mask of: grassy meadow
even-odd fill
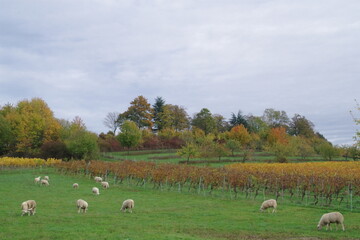
[[[112,179],[108,179],[111,188],[107,190],[101,189],[98,183],[86,176],[59,174],[54,168],[40,168],[36,169],[6,169],[0,170],[0,239],[149,239],[319,239],[360,239],[360,213],[341,210],[345,218],[346,231],[328,231],[317,231],[316,226],[322,214],[328,212],[338,210],[333,208],[328,208],[297,206],[290,203],[279,203],[278,212],[274,214],[258,212],[262,199],[250,200],[241,198],[236,200],[222,197],[215,197],[172,191],[152,189],[151,185],[144,187],[130,185],[126,182],[120,185],[113,185]],[[37,210],[35,216],[21,216],[20,204],[24,201],[30,199],[37,200]],[[135,199],[135,208],[132,214],[120,212],[122,201],[129,198]],[[75,202],[80,198],[85,200],[90,204],[87,214],[78,214]],[[33,181],[36,176],[50,176],[50,187],[35,185]],[[97,185],[100,189],[100,195],[96,196],[91,193],[91,188]],[[79,183],[79,189],[72,189],[73,182]]]

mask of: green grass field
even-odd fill
[[[260,198],[254,201],[243,199],[234,200],[173,191],[166,191],[154,190],[150,185],[146,188],[134,186],[130,186],[125,182],[121,185],[112,185],[113,181],[109,179],[110,189],[106,190],[100,189],[100,196],[92,195],[91,188],[100,184],[85,176],[65,175],[58,174],[53,168],[44,168],[40,169],[28,169],[0,170],[0,239],[149,239],[360,239],[360,213],[354,213],[344,210],[346,231],[317,231],[316,226],[322,214],[337,209],[305,207],[279,203],[278,212],[274,214],[259,212]],[[38,203],[36,216],[21,216],[20,205],[24,200],[34,199]],[[135,208],[133,213],[124,213],[120,212],[122,201],[129,198],[135,199]],[[78,214],[75,203],[80,197],[89,203],[89,208],[87,214]],[[33,179],[38,176],[50,175],[50,186],[42,187],[34,184]],[[80,189],[72,189],[73,182],[79,183]]]

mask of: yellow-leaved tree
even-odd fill
[[[61,126],[55,118],[53,113],[45,102],[45,101],[39,98],[32,98],[34,99],[20,101],[15,107],[11,107],[6,112],[4,117],[9,123],[15,138],[15,150],[18,154],[34,156],[39,154],[41,146],[48,141],[55,141],[59,138],[59,134]]]

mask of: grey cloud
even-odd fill
[[[190,115],[205,107],[226,117],[240,109],[245,113],[262,114],[265,108],[273,108],[286,111],[290,117],[297,112],[314,122],[317,129],[335,143],[350,143],[354,134],[354,125],[346,113],[356,105],[353,100],[358,94],[359,85],[360,23],[358,16],[360,2],[353,0],[345,4],[339,0],[325,1],[287,1],[283,0],[267,1],[132,1],[95,0],[91,1],[28,1],[20,0],[0,1],[0,5],[7,7],[0,9],[0,105],[9,102],[16,102],[24,98],[41,97],[51,106],[57,117],[70,119],[77,115],[83,117],[89,129],[98,132],[106,130],[101,122],[108,112],[125,111],[132,99],[142,94],[152,102],[156,96],[162,96],[169,103],[185,106]],[[331,124],[327,119],[335,119]]]

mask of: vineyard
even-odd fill
[[[21,158],[7,157],[3,157],[1,158],[0,159],[0,166],[1,168],[18,167],[32,167],[47,166],[51,166],[57,164],[58,164],[62,161],[58,159],[50,158],[45,160],[40,158]]]
[[[308,163],[278,164],[232,164],[222,168],[202,167],[173,164],[156,164],[152,162],[134,161],[113,162],[93,161],[87,162],[83,161],[59,162],[56,166],[63,173],[87,174],[91,176],[102,176],[108,179],[114,177],[114,182],[121,183],[125,180],[143,186],[151,184],[155,188],[202,193],[210,195],[217,193],[229,194],[232,199],[241,196],[254,199],[258,197],[282,199],[287,198],[293,201],[299,201],[307,205],[336,206],[341,205],[351,210],[360,208],[360,162],[348,162],[344,163],[336,162]]]

